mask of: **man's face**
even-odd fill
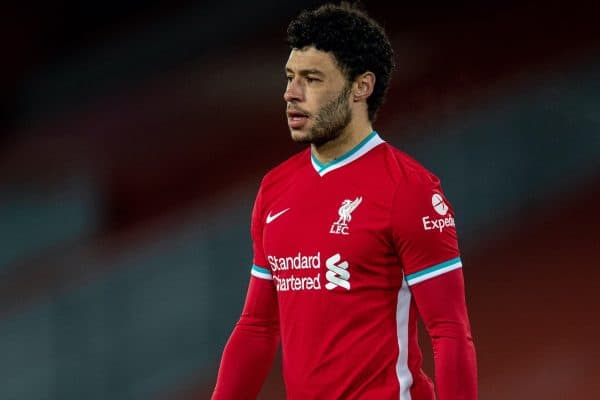
[[[338,137],[350,122],[352,118],[352,114],[349,104],[349,98],[352,86],[347,81],[344,75],[335,62],[333,56],[329,53],[318,50],[313,47],[306,47],[302,49],[292,49],[286,66],[287,86],[283,97],[287,104],[286,110],[289,129],[293,140],[298,142],[313,143],[318,146]]]

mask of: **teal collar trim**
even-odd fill
[[[372,131],[368,136],[363,139],[360,143],[343,155],[336,159],[324,164],[318,161],[311,151],[311,161],[314,168],[319,175],[323,176],[327,173],[344,166],[359,158],[378,145],[384,142],[376,131]]]

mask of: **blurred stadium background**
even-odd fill
[[[264,172],[301,148],[290,142],[283,111],[284,65],[288,52],[283,40],[286,24],[300,9],[321,3],[314,1],[216,1],[66,1],[1,6],[3,23],[0,158],[0,394],[2,400],[139,399],[209,399],[222,348],[241,310],[250,267],[249,217],[255,191]],[[384,138],[411,154],[439,175],[457,212],[472,327],[478,349],[481,399],[600,399],[599,367],[600,210],[600,30],[593,2],[503,2],[501,6],[454,3],[442,6],[365,1],[365,8],[387,29],[396,50],[398,67],[376,127]],[[284,399],[278,362],[259,398]]]

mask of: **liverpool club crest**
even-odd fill
[[[339,218],[332,225],[329,233],[336,234],[349,235],[349,227],[348,225],[352,218],[351,213],[358,207],[362,201],[362,197],[357,197],[356,199],[352,200],[347,199],[343,201],[341,206],[338,211]]]

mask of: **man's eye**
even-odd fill
[[[311,77],[306,77],[307,82],[310,83],[316,82],[320,80],[319,79]]]

